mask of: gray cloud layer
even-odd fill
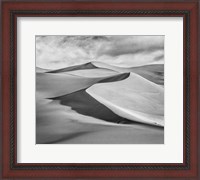
[[[114,65],[125,67],[130,67],[143,65],[147,64],[158,63],[164,63],[164,36],[36,36],[36,66],[49,69],[54,69],[61,68],[74,65],[81,64],[92,61],[97,61],[104,62],[109,64]]]

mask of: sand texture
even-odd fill
[[[164,64],[154,64],[129,68],[113,66],[104,63],[96,62],[89,63],[73,66],[55,70],[47,70],[39,68],[36,69],[36,143],[39,144],[160,144],[164,143]]]

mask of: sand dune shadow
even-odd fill
[[[117,115],[108,108],[102,104],[100,103],[92,97],[84,90],[81,90],[76,92],[62,96],[53,98],[50,99],[55,100],[59,100],[61,105],[69,106],[74,110],[79,113],[85,115],[94,117],[98,119],[102,119],[102,120],[115,123],[130,124],[135,124],[137,123],[124,118]]]

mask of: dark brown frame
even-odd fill
[[[145,178],[154,177],[167,178],[177,177],[195,179],[199,179],[198,168],[199,165],[198,158],[199,151],[198,146],[198,117],[198,76],[199,71],[198,62],[198,11],[199,1],[191,2],[141,2],[143,3],[135,2],[71,2],[22,2],[3,2],[2,5],[3,49],[2,68],[2,102],[3,106],[2,110],[3,134],[3,151],[2,155],[3,159],[3,178],[17,178],[46,177],[91,178],[120,178],[141,177]],[[49,164],[19,164],[16,160],[17,155],[16,150],[17,143],[16,139],[17,111],[17,58],[16,21],[18,16],[80,16],[156,16],[180,16],[184,18],[184,57],[183,61],[184,67],[184,118],[184,163],[180,164],[117,164],[61,164],[57,163]]]

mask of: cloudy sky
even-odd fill
[[[113,65],[124,67],[131,67],[144,65],[149,64],[159,64],[164,63],[164,36],[36,36],[36,66],[41,68],[50,69],[57,69],[75,65],[82,64],[93,61],[97,61]]]

